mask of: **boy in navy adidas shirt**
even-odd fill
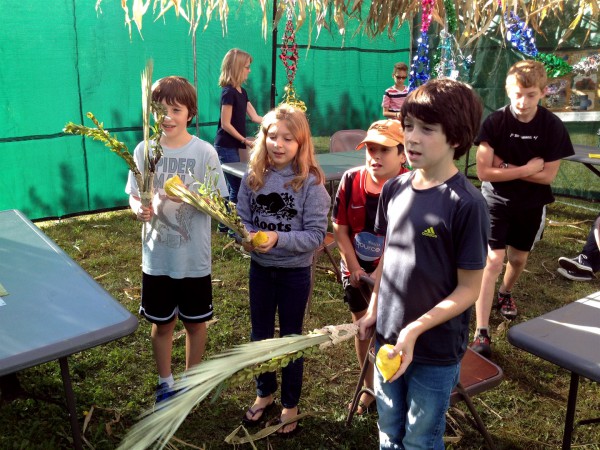
[[[387,356],[392,357],[399,353],[402,358],[400,368],[390,380],[384,383],[382,375],[376,370],[374,383],[379,417],[380,448],[421,448],[444,449],[443,436],[450,395],[459,378],[460,362],[467,348],[470,311],[478,295],[486,259],[489,222],[487,207],[481,194],[458,169],[454,163],[471,147],[480,125],[482,106],[478,97],[468,85],[448,79],[434,79],[421,86],[409,95],[401,110],[406,156],[414,171],[388,181],[381,192],[374,232],[385,236],[384,253],[375,272],[375,285],[367,313],[358,322],[361,340],[376,332],[376,352],[384,343],[394,346]]]

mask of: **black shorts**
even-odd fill
[[[213,316],[211,276],[191,278],[174,279],[168,276],[154,276],[143,273],[141,303],[139,312],[151,323],[160,324],[170,323],[177,315],[182,322],[201,323],[210,320]]]
[[[503,249],[507,246],[511,246],[518,250],[529,252],[533,249],[535,243],[542,239],[545,224],[546,210],[545,206],[527,209],[517,209],[501,205],[494,205],[490,207],[490,218],[491,228],[490,232],[489,245],[492,250],[496,250]]]
[[[363,283],[361,283],[360,288],[356,288],[351,285],[349,281],[349,277],[342,277],[342,281],[344,289],[344,300],[348,305],[351,313],[358,313],[366,310],[369,305],[371,293],[371,288]]]

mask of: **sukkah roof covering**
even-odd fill
[[[584,29],[583,38],[579,44],[583,45],[591,33],[597,32],[600,13],[600,0],[433,0],[432,20],[445,27],[448,7],[453,5],[457,20],[455,37],[461,46],[469,44],[491,30],[502,33],[505,29],[504,20],[511,11],[524,21],[537,33],[541,35],[549,28],[558,33],[558,45],[567,40],[575,30]],[[421,13],[424,0],[273,0],[277,2],[276,23],[283,14],[286,8],[290,6],[294,8],[297,28],[308,22],[313,23],[319,33],[332,19],[343,34],[347,20],[358,20],[364,32],[372,36],[384,33],[393,34],[395,30],[406,22],[412,23]],[[193,33],[201,23],[207,24],[216,18],[220,20],[225,33],[227,29],[227,20],[231,11],[257,4],[253,0],[120,0],[130,31],[133,22],[141,33],[144,18],[151,15],[153,19],[165,18],[167,13],[174,13],[183,17],[190,23]],[[265,37],[268,31],[273,3],[260,0],[262,27]],[[97,0],[96,9],[100,11],[102,0]]]

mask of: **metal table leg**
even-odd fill
[[[81,435],[79,430],[79,426],[77,418],[75,399],[74,393],[72,387],[67,357],[61,357],[59,360],[67,405],[72,430],[73,442],[73,447],[78,450],[83,449]]]
[[[571,449],[572,434],[574,426],[575,409],[577,400],[579,379],[579,375],[571,371],[571,377],[568,401],[566,414],[562,448],[563,450],[567,450]]]

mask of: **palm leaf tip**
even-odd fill
[[[211,357],[186,372],[184,377],[178,380],[173,388],[181,391],[160,405],[165,405],[159,411],[149,410],[145,412],[144,418],[131,429],[118,448],[142,449],[150,447],[163,448],[194,407],[216,389],[222,389],[226,381],[232,378],[227,384],[231,385],[233,380],[249,380],[259,373],[273,370],[309,353],[351,338],[357,333],[357,327],[351,324],[328,326],[305,335],[295,335],[241,344]]]

